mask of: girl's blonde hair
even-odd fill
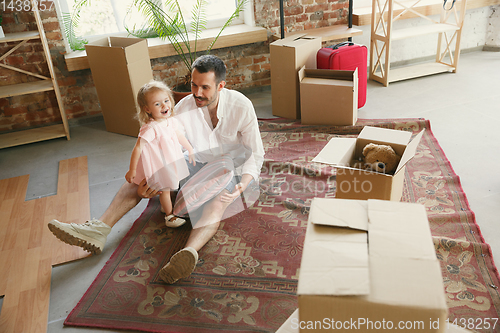
[[[164,83],[160,81],[153,80],[140,88],[137,95],[137,101],[140,108],[136,116],[141,126],[153,119],[151,115],[146,112],[147,100],[147,94],[158,91],[163,91],[167,93],[172,105],[171,108],[171,115],[174,115],[174,107],[175,103],[171,89]]]

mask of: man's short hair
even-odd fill
[[[226,67],[223,61],[219,57],[212,55],[204,55],[199,57],[193,62],[192,66],[193,70],[195,69],[201,73],[214,72],[216,81],[218,85],[221,81],[225,81],[226,77]]]

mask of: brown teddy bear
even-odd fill
[[[388,145],[380,145],[372,143],[368,143],[363,149],[364,163],[365,169],[379,172],[383,173],[390,174],[394,173],[399,162],[401,157],[398,155],[396,153],[392,147]]]

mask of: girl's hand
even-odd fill
[[[188,158],[190,163],[194,164],[192,165],[194,166],[196,165],[195,156],[193,151],[190,151],[189,154]]]
[[[136,171],[134,170],[130,170],[126,173],[125,177],[128,183],[132,183],[136,175]]]

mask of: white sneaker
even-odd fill
[[[111,227],[99,220],[93,219],[82,224],[69,223],[62,223],[54,219],[48,223],[48,227],[55,236],[62,241],[68,244],[81,247],[85,250],[93,254],[100,254],[104,247],[107,237],[111,230]]]
[[[169,262],[160,270],[159,275],[162,280],[169,284],[173,284],[180,279],[188,277],[194,270],[198,259],[198,253],[194,248],[188,247],[181,250],[176,253],[171,257]]]

